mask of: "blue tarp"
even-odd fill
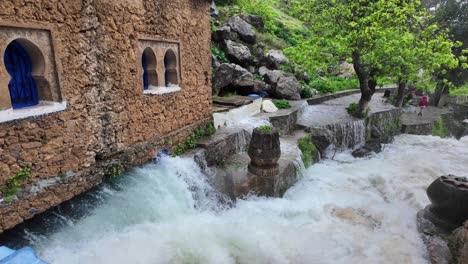
[[[0,264],[47,264],[47,263],[39,259],[36,255],[34,251],[31,247],[26,247],[16,251],[10,249],[6,247],[0,247]]]

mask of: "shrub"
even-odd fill
[[[436,123],[433,126],[432,130],[432,134],[433,136],[437,136],[443,138],[448,137],[449,135],[448,129],[446,127],[443,120],[442,116],[440,116]]]
[[[212,54],[215,55],[218,60],[222,63],[229,63],[229,61],[226,56],[224,52],[216,47],[212,47],[211,50]]]
[[[267,0],[237,0],[236,3],[241,9],[245,13],[250,14],[254,14],[262,17],[264,21],[265,26],[265,30],[273,33],[277,27],[275,23],[276,19],[278,15],[277,11],[271,6],[271,2]]]
[[[257,130],[261,131],[268,132],[273,130],[272,126],[263,125],[265,126],[260,126],[256,128]]]
[[[301,92],[301,98],[305,99],[313,97],[312,88],[308,85],[303,85],[303,88]]]
[[[360,109],[359,104],[356,103],[352,103],[346,108],[348,113],[352,116],[358,118],[367,118],[370,108],[368,108],[365,112],[361,112]]]
[[[31,174],[31,169],[29,168],[24,168],[14,176],[6,180],[6,184],[0,188],[1,191],[4,197],[6,202],[9,203],[14,199],[12,198],[22,190],[21,185],[29,179]]]
[[[123,165],[119,160],[118,162],[117,162],[113,164],[108,167],[107,168],[104,175],[105,177],[112,178],[120,176],[124,173],[125,169]]]
[[[318,160],[317,154],[317,150],[312,140],[312,136],[313,135],[309,134],[308,135],[298,140],[298,146],[302,153],[301,154],[301,158],[306,168],[312,165]]]
[[[283,99],[279,100],[273,100],[274,105],[279,109],[287,109],[291,108],[291,106],[287,100]]]

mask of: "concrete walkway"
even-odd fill
[[[331,124],[338,124],[353,121],[358,119],[353,117],[348,114],[346,109],[352,102],[357,103],[360,98],[360,94],[354,94],[326,101],[318,105],[310,105],[304,108],[298,119],[298,125],[303,127],[320,126]],[[386,103],[382,93],[376,93],[369,104],[370,110],[370,114],[395,109],[393,105]]]

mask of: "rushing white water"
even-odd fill
[[[159,164],[133,170],[125,179],[121,191],[109,191],[109,198],[93,210],[90,215],[33,244],[40,256],[52,263],[113,263],[152,263],[329,263],[427,263],[425,249],[417,231],[415,219],[416,212],[428,203],[424,189],[438,176],[448,173],[464,175],[468,172],[468,137],[459,141],[428,136],[404,136],[398,136],[394,144],[387,145],[382,153],[368,159],[355,159],[348,153],[337,154],[334,161],[326,160],[308,169],[303,178],[280,199],[252,197],[238,202],[234,208],[228,209],[218,207],[216,197],[193,161],[179,158],[166,158]]]

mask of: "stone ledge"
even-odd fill
[[[150,86],[148,89],[143,92],[146,95],[160,95],[178,92],[179,91],[181,91],[181,87],[180,86],[164,87],[160,87]]]
[[[352,89],[350,90],[346,90],[337,92],[333,94],[328,94],[320,96],[307,99],[307,104],[312,105],[320,104],[326,101],[351,95],[360,93],[360,89]],[[396,91],[397,87],[389,87],[385,88],[378,88],[376,89],[376,93],[383,92],[386,90]]]
[[[64,111],[67,107],[67,103],[68,102],[64,101],[60,103],[56,102],[44,101],[40,101],[38,105],[17,109],[9,109],[0,111],[0,123],[12,121],[20,119],[23,119],[31,117],[36,117],[56,112]]]

